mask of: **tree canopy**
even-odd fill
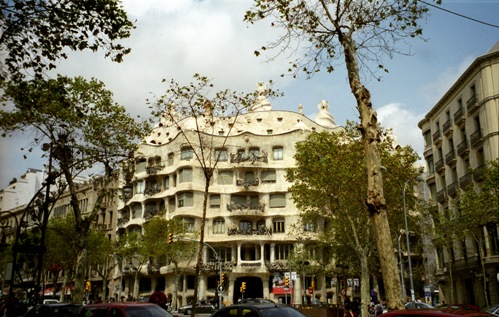
[[[56,62],[62,58],[67,58],[67,48],[76,51],[105,49],[105,57],[111,57],[113,61],[121,62],[125,54],[129,53],[130,49],[119,43],[120,39],[128,38],[133,25],[122,7],[121,1],[97,0],[90,1],[68,0],[0,0],[1,17],[0,38],[0,51],[6,56],[0,67],[0,79],[23,79],[27,75],[38,78],[42,77],[45,71],[56,67]]]
[[[339,273],[336,265],[341,268],[348,266],[352,272],[362,275],[361,290],[362,302],[370,301],[369,284],[369,276],[375,276],[380,263],[373,257],[377,252],[374,233],[365,200],[366,184],[365,180],[366,166],[361,138],[354,122],[349,122],[342,133],[313,133],[304,141],[296,144],[296,168],[288,171],[287,179],[294,183],[290,188],[294,202],[302,212],[301,217],[303,223],[321,224],[318,237],[320,245],[329,250],[333,258],[331,265],[322,267],[331,271],[322,273]],[[413,166],[419,157],[411,147],[393,147],[393,140],[386,136],[381,143],[381,155],[383,164],[393,172],[393,177],[385,185],[388,192],[399,192],[390,197],[387,204],[390,226],[402,229],[402,194],[396,177],[404,180],[415,179],[422,171]],[[413,187],[409,187],[408,193],[413,193]]]
[[[246,12],[244,20],[251,23],[265,19],[270,20],[270,27],[281,29],[282,33],[277,35],[277,39],[255,52],[258,55],[268,49],[277,50],[277,55],[290,50],[298,57],[290,61],[289,71],[295,75],[302,70],[309,77],[322,69],[331,72],[335,69],[335,57],[343,57],[351,92],[355,98],[360,120],[358,128],[361,133],[365,153],[367,189],[365,202],[373,221],[373,226],[387,298],[388,309],[405,309],[401,296],[399,276],[390,235],[390,228],[386,211],[386,202],[383,187],[380,152],[381,132],[378,125],[377,115],[373,107],[370,92],[364,84],[361,74],[362,68],[373,74],[376,68],[385,69],[380,57],[398,52],[396,42],[419,35],[423,34],[418,22],[427,12],[427,7],[418,0],[390,0],[384,1],[364,0],[354,1],[332,0],[255,0],[252,8]]]
[[[107,90],[102,82],[94,79],[88,81],[80,77],[72,78],[59,76],[55,79],[36,79],[17,83],[12,81],[7,84],[1,100],[5,108],[0,111],[0,128],[4,131],[3,138],[19,132],[32,134],[33,140],[31,146],[41,146],[49,160],[49,175],[44,185],[49,186],[59,179],[69,194],[71,210],[74,216],[75,224],[74,229],[78,237],[76,241],[80,250],[74,296],[74,301],[80,301],[82,292],[85,273],[83,264],[88,243],[90,225],[95,219],[100,209],[99,204],[105,198],[115,197],[117,190],[110,185],[116,180],[115,173],[121,164],[128,160],[147,128],[146,124],[137,121],[128,115],[124,107],[113,102],[111,92]],[[96,202],[92,210],[82,210],[78,195],[78,187],[75,179],[83,175],[93,176],[92,190],[96,193]],[[42,236],[48,220],[48,208],[41,208],[42,216]],[[52,204],[57,197],[51,197]],[[31,152],[31,148],[27,148],[26,153]]]

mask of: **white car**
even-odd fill
[[[421,302],[409,302],[405,304],[406,309],[424,309],[435,308],[435,307],[429,304],[428,304]]]
[[[59,300],[53,299],[45,299],[44,301],[43,299],[43,304],[54,304],[59,303]]]

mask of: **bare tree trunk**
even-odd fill
[[[134,277],[134,282],[132,295],[135,299],[139,297],[139,289],[140,283],[139,285],[140,275],[140,270],[141,269],[137,268],[137,272]]]
[[[370,302],[369,272],[368,263],[368,258],[366,253],[362,253],[361,264],[361,284],[360,282],[361,290],[361,315],[364,316],[369,316],[368,309],[368,305],[365,304]]]
[[[478,243],[479,249],[480,263],[482,271],[483,291],[484,291],[483,295],[486,303],[487,311],[490,311],[490,307],[489,298],[487,295],[488,290],[487,289],[486,272],[485,268],[485,264],[483,260],[485,257],[485,251],[483,247],[482,239],[479,239]]]
[[[86,263],[85,265],[86,259],[86,254],[87,250],[85,247],[79,254],[77,260],[75,279],[75,284],[72,295],[72,303],[79,304],[83,303],[83,295],[85,279]]]
[[[196,269],[196,275],[194,293],[194,301],[192,306],[191,317],[195,317],[195,309],[197,301],[198,294],[198,290],[200,275],[200,268],[202,261],[202,255],[204,247],[204,233],[206,216],[207,206],[207,202],[209,190],[209,185],[211,177],[206,173],[212,173],[204,168],[205,176],[205,187],[203,205],[203,212],[200,231],[200,236],[199,249],[197,258]]]
[[[381,269],[385,287],[385,291],[387,299],[387,308],[390,310],[401,309],[405,309],[401,296],[401,287],[396,259],[394,255],[383,191],[383,183],[381,171],[381,160],[379,152],[379,143],[381,139],[380,131],[375,111],[372,107],[371,99],[369,91],[363,86],[360,80],[355,44],[350,34],[344,34],[340,33],[338,38],[344,49],[345,61],[348,73],[349,83],[353,94],[357,102],[357,106],[360,116],[360,126],[358,127],[362,135],[366,159],[368,191],[367,195],[366,204],[373,220],[374,231]]]
[[[59,301],[61,302],[65,302],[66,290],[67,282],[68,278],[69,270],[64,270],[63,282],[62,285],[61,289],[61,293],[59,297]]]

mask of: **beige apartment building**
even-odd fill
[[[298,106],[298,112],[273,110],[265,95],[261,94],[254,106],[246,113],[230,118],[216,118],[207,113],[210,124],[197,127],[194,117],[180,120],[181,130],[171,121],[163,119],[136,151],[136,166],[131,185],[133,193],[124,193],[126,200],[118,209],[119,214],[117,234],[135,230],[141,232],[145,222],[157,215],[171,219],[179,216],[191,232],[196,232],[201,226],[205,180],[200,163],[196,158],[195,151],[199,152],[196,129],[200,130],[203,138],[213,140],[211,148],[204,148],[205,153],[211,153],[209,159],[219,158],[210,186],[206,217],[204,241],[212,247],[221,258],[226,280],[222,295],[226,304],[233,303],[242,297],[258,297],[297,303],[302,303],[303,295],[307,296],[307,302],[315,298],[323,302],[336,303],[336,286],[324,277],[314,280],[314,290],[309,292],[313,277],[290,271],[285,262],[292,251],[300,249],[309,252],[315,230],[320,230],[321,222],[302,228],[310,238],[298,238],[292,232],[292,226],[299,223],[299,211],[294,204],[288,189],[290,183],[285,180],[286,170],[294,167],[295,144],[314,131],[339,131],[343,128],[336,125],[325,100],[318,104],[319,112],[315,122],[302,114],[302,105]],[[141,270],[140,293],[150,293],[157,284],[165,285],[166,295],[173,296],[174,278],[173,265],[149,265]],[[209,299],[216,296],[218,276],[218,266],[213,251],[205,246],[199,286],[199,299]],[[181,305],[192,301],[194,293],[195,260],[180,266],[180,282],[176,304]],[[122,277],[122,293],[128,294],[132,288],[133,278]],[[291,277],[291,290],[285,290],[281,282],[286,276]],[[245,294],[241,294],[240,289],[244,282],[246,286]],[[189,138],[195,147],[188,146],[185,138]],[[115,275],[115,281],[119,283],[119,275]],[[179,130],[186,131],[185,137]]]
[[[488,161],[499,158],[499,41],[490,51],[476,59],[464,72],[419,124],[425,141],[424,157],[427,163],[428,175],[426,181],[430,190],[432,201],[440,214],[451,214],[455,211],[458,191],[471,183],[478,189],[481,181],[481,171]],[[476,243],[470,239],[463,241],[454,241],[452,250],[442,247],[436,249],[436,266],[435,277],[438,282],[441,300],[450,301],[452,297],[450,293],[453,289],[456,302],[469,303],[484,307],[486,295],[490,304],[499,304],[499,232],[497,223],[483,227],[486,254],[484,258],[479,257]],[[484,263],[487,276],[483,276],[479,263]],[[486,279],[487,291],[485,296],[484,289],[484,278]],[[449,273],[452,267],[452,279]]]

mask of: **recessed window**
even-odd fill
[[[140,181],[136,183],[136,193],[139,194],[143,193],[145,188],[145,183],[144,181]]]
[[[211,208],[220,208],[220,195],[210,195],[210,201],[209,199],[210,207]]]
[[[309,232],[315,232],[315,228],[314,224],[310,223],[306,223],[304,226],[304,231]]]
[[[268,170],[266,171],[262,171],[261,174],[262,183],[276,183],[276,171],[274,170]]]
[[[276,233],[284,233],[285,231],[285,220],[283,219],[277,219],[273,221],[273,232]]]
[[[255,158],[259,157],[259,152],[260,154],[259,150],[260,152],[259,148],[255,148],[257,147],[253,148],[250,148],[249,151],[249,156],[251,160],[251,158]]]
[[[184,168],[179,171],[179,175],[178,180],[179,183],[190,182],[192,181],[192,169],[190,168]]]
[[[145,172],[147,163],[144,158],[143,160],[136,161],[135,170],[136,168],[136,173]]]
[[[429,146],[433,143],[432,142],[431,130],[428,130],[424,132],[424,138],[425,146]]]
[[[283,118],[282,117],[278,117],[277,120],[278,122],[282,122]]]
[[[218,133],[219,136],[223,136],[224,135],[224,131],[222,130],[221,129]]]
[[[166,176],[163,180],[163,188],[166,189],[164,190],[169,189],[169,183],[170,181],[169,176]]]
[[[169,153],[168,154],[168,166],[172,166],[174,163],[174,154],[175,153],[171,152]]]
[[[194,232],[195,222],[195,220],[191,218],[182,218],[182,224],[185,228],[187,232],[191,233]]]
[[[281,147],[274,147],[273,150],[273,159],[276,160],[283,160],[283,148]]]
[[[262,122],[262,118],[257,118],[257,122]]]
[[[252,223],[251,221],[243,220],[239,222],[239,228],[241,231],[245,231],[252,230]]]
[[[270,135],[274,134],[273,133],[273,131],[274,130],[271,129],[267,130],[267,134]]]
[[[182,192],[177,195],[177,202],[178,202],[177,206],[180,207],[192,207],[193,205],[193,193],[191,192]]]
[[[215,149],[215,160],[218,161],[227,161],[228,159],[228,153],[227,149]]]
[[[213,234],[224,234],[225,232],[225,223],[224,219],[216,219],[214,220],[213,221]]]
[[[269,207],[272,208],[282,208],[286,206],[286,203],[285,194],[273,194],[269,196]]]
[[[188,147],[186,147],[181,149],[181,160],[189,160],[193,158],[193,152],[192,148]]]
[[[233,172],[231,171],[219,171],[218,174],[218,183],[222,185],[226,185],[233,184]]]
[[[276,244],[275,247],[275,259],[278,260],[284,260],[288,259],[289,256],[293,250],[293,245],[291,244]]]

